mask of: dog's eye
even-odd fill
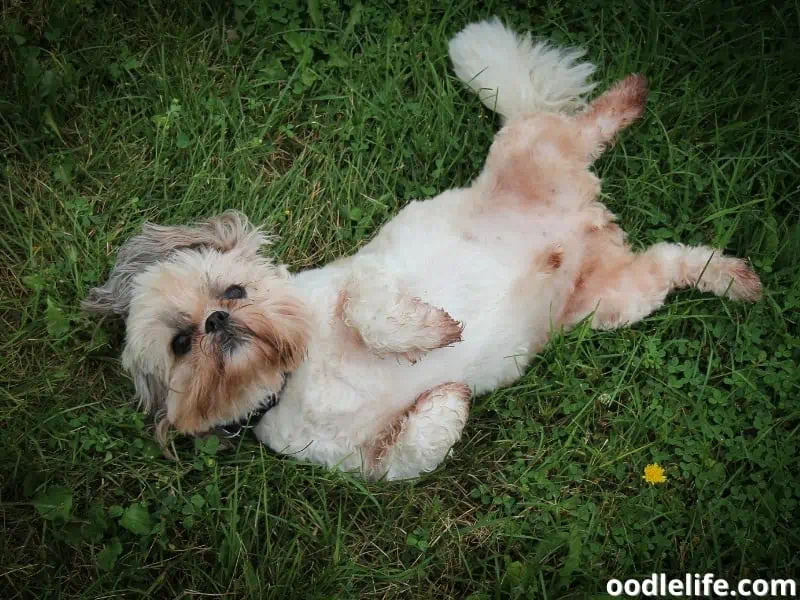
[[[176,356],[181,356],[187,354],[191,350],[192,342],[192,336],[187,333],[178,333],[173,339],[171,343],[171,348]]]
[[[242,299],[246,297],[246,293],[245,289],[241,286],[237,285],[233,285],[226,289],[223,295],[224,299],[229,300],[235,300]]]

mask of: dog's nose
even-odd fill
[[[225,326],[229,318],[229,313],[225,311],[214,311],[206,320],[205,325],[205,333],[212,333],[221,329]]]

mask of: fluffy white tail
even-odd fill
[[[576,62],[586,53],[583,49],[554,47],[545,42],[533,43],[530,33],[520,36],[504,26],[498,17],[488,20],[468,25],[449,42],[449,53],[457,76],[478,94],[482,102],[489,108],[507,119],[534,112],[574,112],[586,105],[583,97],[597,85],[588,81],[596,68],[590,62]]]

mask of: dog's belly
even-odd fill
[[[567,212],[545,208],[527,213],[465,210],[470,201],[470,190],[455,190],[432,200],[411,204],[388,224],[365,250],[380,256],[389,271],[404,283],[406,292],[442,309],[465,325],[461,342],[451,347],[432,351],[417,365],[400,365],[398,377],[417,380],[428,386],[447,381],[463,382],[482,393],[510,383],[519,377],[532,356],[547,343],[553,325],[557,323],[580,266],[583,250],[584,216],[577,211]],[[548,257],[557,250],[557,267],[548,266]]]
[[[541,273],[541,257],[560,245],[581,251],[576,230],[579,219],[544,213],[523,220],[517,215],[463,215],[464,190],[408,207],[382,230],[360,253],[323,268],[297,275],[297,282],[314,305],[315,315],[329,315],[319,323],[320,330],[306,360],[282,392],[281,403],[264,418],[257,434],[274,449],[330,465],[346,460],[339,466],[357,468],[359,445],[373,436],[393,416],[410,407],[421,393],[445,382],[463,382],[479,394],[510,384],[522,375],[532,356],[545,345],[577,270],[579,258],[566,258],[555,272]],[[415,365],[397,357],[379,358],[367,350],[349,344],[333,309],[350,272],[364,259],[377,264],[399,282],[406,293],[447,311],[453,318],[465,323],[461,342],[428,352]]]
[[[432,305],[444,308],[450,315],[464,324],[461,342],[449,347],[431,351],[416,365],[403,365],[399,367],[398,377],[417,379],[425,388],[447,381],[461,382],[470,386],[479,394],[510,384],[521,376],[531,357],[547,343],[553,323],[557,321],[562,302],[560,290],[569,286],[569,278],[552,278],[546,282],[527,278],[526,266],[492,259],[488,253],[461,251],[460,255],[466,262],[443,260],[425,271],[427,276],[410,285],[410,292]]]

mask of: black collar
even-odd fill
[[[242,432],[256,427],[262,417],[278,403],[279,397],[275,392],[269,392],[258,408],[252,411],[236,421],[216,427],[216,432],[223,437],[230,439],[238,438]]]

